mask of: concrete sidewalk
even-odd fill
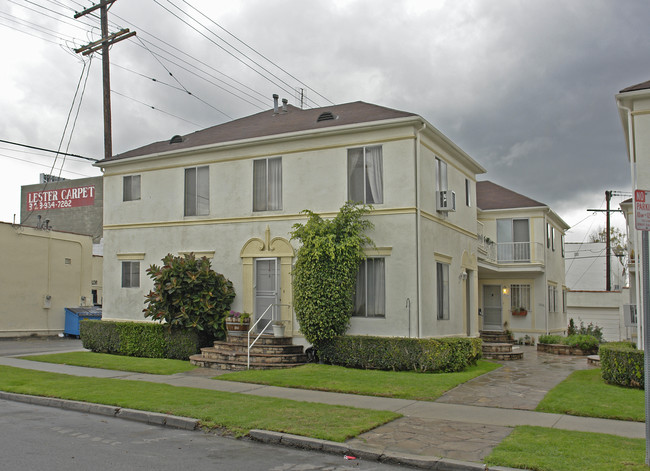
[[[531,350],[526,352],[527,360],[523,362],[504,362],[504,367],[468,382],[449,392],[435,402],[385,398],[275,387],[210,379],[220,373],[214,370],[199,369],[184,373],[166,376],[124,372],[36,362],[9,357],[0,357],[0,365],[81,376],[141,381],[295,400],[392,411],[402,414],[404,417],[366,433],[346,443],[347,446],[360,447],[382,454],[393,453],[479,462],[518,425],[529,425],[568,430],[604,433],[633,438],[645,438],[645,423],[588,418],[536,412],[532,411],[542,393],[561,381],[572,371],[586,365],[586,358],[567,359],[539,354]],[[496,400],[495,388],[505,390],[500,396],[505,403],[490,407],[474,405],[481,402],[482,391],[486,391],[492,402]],[[518,409],[507,407],[513,389],[519,393]],[[526,403],[526,388],[536,391]],[[455,403],[464,401],[463,397],[471,397],[472,404]],[[495,383],[489,388],[484,387],[486,383]],[[498,387],[493,377],[500,378]]]

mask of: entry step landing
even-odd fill
[[[301,345],[292,345],[292,337],[278,337],[263,335],[250,350],[250,369],[271,369],[295,367],[307,363],[307,358]],[[228,335],[226,341],[215,341],[213,347],[206,347],[201,349],[201,354],[190,356],[190,363],[197,366],[226,370],[244,370],[248,368],[247,336],[234,336]]]
[[[482,331],[480,335],[483,341],[482,348],[483,358],[499,360],[519,360],[523,359],[523,352],[517,347],[513,347],[514,341],[510,335],[510,334],[500,331]]]

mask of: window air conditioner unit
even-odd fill
[[[446,191],[437,191],[437,211],[456,211],[456,196],[454,191],[444,190]]]

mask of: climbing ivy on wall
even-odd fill
[[[294,224],[291,236],[302,244],[297,253],[297,259],[293,272],[294,307],[301,331],[307,340],[318,350],[319,346],[338,335],[342,335],[348,328],[352,312],[357,272],[361,261],[365,258],[363,247],[374,243],[364,232],[373,228],[372,223],[363,217],[372,209],[367,205],[359,206],[348,201],[333,219],[327,220],[308,210],[303,211],[310,216],[305,224]]]

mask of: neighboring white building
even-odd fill
[[[624,316],[624,304],[628,303],[629,293],[626,284],[626,270],[624,257],[618,257],[612,252],[610,259],[610,277],[611,291],[606,291],[606,244],[602,242],[593,242],[589,243],[565,243],[566,265],[566,283],[569,290],[567,294],[567,316],[579,326],[581,322],[585,325],[593,324],[600,327],[603,332],[603,338],[607,341],[619,341],[637,336],[634,330],[626,326]]]
[[[477,182],[478,230],[479,302],[482,312],[482,330],[511,330],[517,339],[526,335],[534,338],[547,333],[563,333],[567,329],[564,238],[565,233],[569,226],[547,205],[488,181]]]
[[[616,100],[626,142],[633,191],[638,190],[650,191],[650,80],[621,90],[616,96]],[[634,212],[633,204],[630,200],[628,205],[621,204],[628,223],[628,237],[631,248],[629,260],[630,272],[630,305],[635,306],[639,321],[643,319],[644,305],[650,301],[643,299],[643,292],[647,290],[649,280],[644,280],[642,271],[637,270],[644,255],[650,253],[650,246],[643,247],[641,231],[635,229]],[[641,330],[642,326],[639,322],[638,339],[642,339]]]
[[[332,217],[347,200],[366,202],[374,207],[369,217],[376,227],[369,235],[375,243],[361,269],[356,304],[349,333],[414,337],[479,335],[479,270],[477,239],[476,175],[486,170],[419,115],[360,102],[315,109],[305,110],[286,105],[190,134],[139,148],[97,163],[104,170],[104,319],[143,320],[144,296],[153,286],[144,269],[159,262],[167,253],[180,254],[190,252],[212,258],[213,267],[234,282],[237,295],[233,308],[260,315],[270,305],[280,305],[276,315],[288,322],[288,334],[302,342],[292,305],[291,271],[297,247],[290,237],[293,224],[307,220],[301,211],[308,209]],[[552,273],[548,280],[539,264],[531,265],[530,278],[545,280],[533,283],[540,303],[546,297],[538,293],[553,285],[560,300],[565,275],[554,259],[546,262]],[[546,208],[540,211],[541,220],[564,232],[565,224]],[[545,328],[559,329],[561,313],[552,313]],[[529,329],[544,330],[538,323]]]

